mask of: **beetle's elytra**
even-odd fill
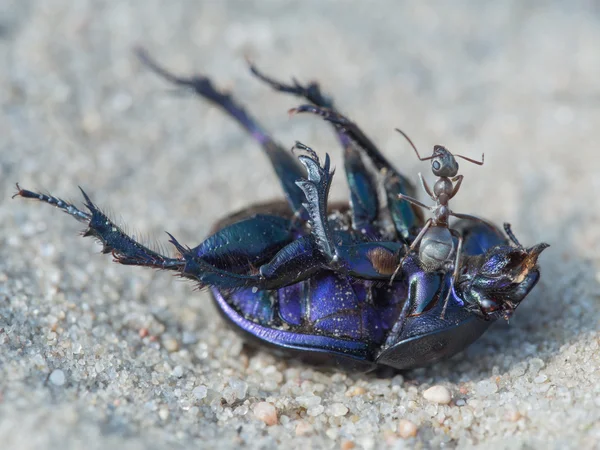
[[[505,225],[506,236],[494,226],[470,216],[455,214],[448,209],[448,200],[456,194],[462,181],[454,155],[437,145],[430,159],[434,174],[440,177],[432,192],[424,181],[423,186],[437,206],[430,208],[414,200],[415,187],[395,169],[355,124],[336,110],[331,99],[322,94],[318,85],[283,84],[267,77],[251,65],[252,73],[276,90],[302,97],[310,103],[292,110],[320,115],[332,125],[344,150],[344,168],[351,195],[348,205],[328,205],[328,195],[333,175],[328,154],[322,162],[313,150],[297,141],[298,156],[278,145],[232,97],[215,89],[208,78],[198,76],[187,78],[177,77],[156,64],[142,49],[137,56],[152,70],[178,86],[185,87],[222,108],[260,143],[276,172],[286,200],[253,206],[220,221],[212,235],[195,248],[186,247],[170,236],[179,256],[167,257],[135,241],[112,222],[84,193],[86,212],[54,196],[18,188],[17,196],[35,199],[57,207],[87,225],[84,235],[96,237],[103,245],[103,253],[112,253],[116,262],[173,271],[211,290],[223,317],[248,339],[281,352],[292,353],[314,363],[327,362],[365,371],[380,365],[403,369],[421,366],[455,354],[476,340],[496,318],[509,316],[536,284],[540,275],[536,260],[547,244],[524,248]],[[418,207],[426,207],[434,212],[434,217],[426,221]],[[462,219],[448,227],[450,214]]]

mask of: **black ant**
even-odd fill
[[[414,150],[419,160],[424,161],[431,160],[431,166],[433,174],[438,177],[432,191],[420,172],[419,176],[422,187],[436,205],[428,206],[411,197],[398,193],[399,198],[432,212],[433,216],[426,221],[423,227],[410,246],[394,272],[390,282],[392,282],[401,268],[406,257],[419,245],[419,262],[426,271],[445,270],[454,254],[453,272],[449,289],[444,302],[441,317],[444,317],[448,302],[458,275],[463,239],[460,233],[449,227],[448,220],[450,216],[458,218],[487,222],[477,217],[465,214],[453,213],[449,207],[449,200],[453,198],[459,190],[463,180],[463,175],[458,175],[459,166],[456,160],[456,156],[478,165],[484,165],[484,154],[479,161],[460,155],[454,155],[444,147],[439,145],[434,146],[432,155],[428,157],[421,157],[415,145],[403,131],[395,129],[404,136]],[[455,246],[454,236],[458,240]]]

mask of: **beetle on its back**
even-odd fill
[[[84,193],[86,212],[56,197],[18,188],[17,196],[36,199],[55,206],[87,225],[86,236],[95,236],[103,245],[103,253],[112,253],[117,263],[171,270],[211,290],[222,315],[246,338],[284,353],[292,353],[311,362],[333,362],[353,368],[369,369],[382,364],[402,369],[424,365],[459,352],[480,336],[493,320],[511,313],[540,279],[536,261],[546,243],[527,249],[521,246],[507,228],[512,244],[492,225],[465,217],[451,228],[459,243],[447,235],[447,201],[455,195],[462,179],[437,181],[432,194],[425,182],[423,186],[440,207],[434,218],[441,223],[424,222],[421,212],[405,200],[424,207],[414,199],[414,186],[398,173],[360,129],[335,109],[332,100],[322,95],[318,85],[283,84],[270,79],[251,66],[252,73],[275,89],[302,97],[312,103],[298,107],[292,112],[312,112],[331,122],[344,149],[344,167],[350,191],[350,205],[328,205],[328,195],[333,175],[328,154],[322,163],[314,150],[298,142],[294,146],[303,153],[296,158],[272,139],[256,121],[229,96],[218,91],[206,77],[179,78],[159,66],[140,50],[137,55],[149,68],[176,85],[194,90],[197,94],[221,107],[260,143],[271,162],[285,194],[285,200],[253,206],[222,220],[215,228],[215,233],[193,249],[180,244],[172,235],[170,241],[180,254],[176,257],[165,256],[138,243],[114,224]],[[451,165],[454,157],[442,147],[435,147],[433,171],[448,179],[457,176]],[[454,254],[454,264],[444,264]]]

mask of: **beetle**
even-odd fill
[[[336,110],[332,99],[322,93],[318,84],[281,83],[263,74],[250,62],[250,72],[275,90],[292,94],[309,101],[290,112],[318,114],[332,125],[344,150],[344,168],[350,192],[348,204],[329,204],[328,195],[334,173],[328,153],[322,162],[315,151],[298,141],[293,147],[298,157],[275,142],[259,123],[229,95],[216,89],[206,76],[178,77],[155,62],[143,49],[136,49],[140,62],[169,82],[193,92],[223,109],[259,142],[270,161],[282,187],[286,199],[248,207],[219,221],[210,236],[196,247],[187,247],[168,234],[178,254],[169,257],[134,240],[105,215],[82,189],[86,211],[55,196],[22,189],[18,184],[15,196],[37,200],[56,207],[88,226],[83,235],[95,237],[102,245],[102,253],[111,253],[117,263],[172,271],[210,290],[222,316],[251,343],[265,346],[282,355],[293,355],[313,364],[332,364],[352,370],[371,370],[380,365],[409,370],[454,355],[475,341],[497,318],[508,317],[539,281],[538,257],[548,245],[542,243],[529,248],[521,246],[508,226],[504,227],[510,241],[496,227],[485,222],[460,220],[451,227],[461,236],[462,248],[453,271],[441,266],[427,271],[418,252],[409,251],[426,224],[420,210],[404,199],[415,196],[415,189],[409,180],[399,173],[358,126]]]

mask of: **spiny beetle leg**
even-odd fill
[[[345,170],[350,192],[350,201],[352,208],[353,229],[362,231],[366,235],[377,237],[377,227],[373,224],[377,218],[379,205],[376,187],[376,181],[366,168],[360,156],[360,152],[355,142],[346,134],[344,130],[333,125],[344,150],[344,160]],[[322,93],[319,84],[315,82],[304,85],[293,79],[291,84],[286,84],[276,80],[264,74],[253,64],[249,62],[250,71],[259,79],[267,84],[276,91],[290,94],[304,98],[316,106],[334,110],[333,99],[329,96]]]
[[[177,76],[168,71],[153,60],[143,48],[137,48],[136,53],[141,62],[151,70],[169,82],[179,86],[193,90],[196,94],[223,109],[228,115],[234,119],[256,140],[260,143],[278,177],[287,200],[292,210],[304,220],[308,220],[308,215],[302,206],[304,198],[302,191],[296,186],[295,181],[304,175],[302,169],[292,155],[285,149],[275,142],[250,114],[246,112],[242,106],[238,105],[231,95],[222,92],[216,89],[209,78],[199,75],[184,77]]]
[[[298,142],[295,147],[307,152],[309,156],[303,155],[299,156],[300,161],[307,168],[308,178],[300,180],[297,183],[305,193],[307,202],[305,206],[310,215],[311,235],[315,245],[324,260],[324,265],[329,269],[340,273],[344,273],[361,278],[387,280],[393,272],[400,259],[404,244],[395,242],[374,242],[350,245],[336,245],[327,215],[327,201],[333,173],[329,171],[330,167],[329,155],[327,153],[323,167],[313,150]],[[314,260],[319,260],[315,256]]]
[[[308,112],[319,116],[331,123],[342,132],[360,148],[372,162],[377,170],[383,175],[383,183],[386,194],[388,207],[398,236],[408,243],[412,240],[423,223],[423,216],[421,212],[399,199],[397,194],[415,196],[415,189],[411,182],[395,170],[373,143],[362,131],[357,125],[341,114],[334,110],[311,105],[302,105],[290,111],[294,113]]]
[[[180,276],[198,282],[199,287],[215,286],[225,291],[246,288],[269,289],[276,289],[300,280],[304,276],[295,275],[280,277],[281,272],[274,271],[271,275],[265,271],[265,275],[261,275],[259,268],[252,272],[250,263],[247,265],[248,273],[237,273],[214,266],[198,254],[203,252],[202,244],[194,249],[182,245],[170,234],[170,240],[180,255],[174,258],[163,255],[143,245],[128,235],[115,224],[93,203],[88,195],[81,189],[85,201],[85,205],[89,212],[82,211],[72,204],[52,195],[43,194],[23,189],[17,184],[18,192],[12,197],[20,197],[37,200],[56,207],[89,226],[82,235],[96,237],[103,246],[102,253],[111,253],[116,263],[159,269],[177,271]],[[322,266],[322,261],[302,261],[301,257],[298,262],[318,267]],[[292,257],[299,252],[288,252]],[[279,245],[284,248],[284,244],[280,240]],[[295,245],[296,241],[288,245]]]
[[[23,189],[17,184],[18,191],[13,197],[17,196],[30,199],[34,199],[59,208],[79,221],[87,224],[88,228],[83,233],[83,237],[92,236],[98,239],[103,246],[102,253],[112,253],[115,261],[125,265],[134,265],[169,270],[181,270],[184,262],[176,258],[171,258],[160,254],[139,243],[129,236],[116,225],[93,203],[88,195],[80,188],[85,200],[85,205],[89,212],[82,211],[70,203],[56,197]]]

